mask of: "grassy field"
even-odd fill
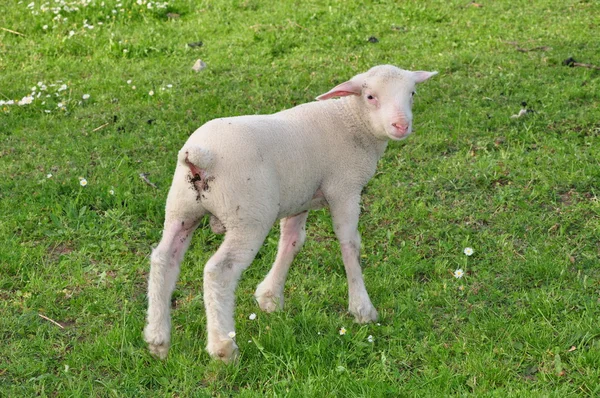
[[[3,0],[0,17],[0,369],[0,396],[117,397],[289,396],[294,397],[439,397],[443,396],[542,397],[600,396],[600,70],[562,65],[566,58],[600,66],[600,3],[592,0],[440,1],[299,1],[87,0],[27,1]],[[414,70],[437,70],[441,73],[420,87],[414,107],[416,133],[404,142],[391,143],[365,193],[360,228],[363,239],[362,259],[367,287],[382,319],[377,324],[356,325],[347,311],[347,285],[328,211],[315,211],[308,216],[308,241],[289,272],[284,312],[263,315],[251,295],[275,258],[278,236],[276,226],[238,287],[236,317],[240,362],[229,366],[211,361],[206,353],[201,269],[223,238],[199,229],[185,260],[173,303],[173,347],[165,363],[151,358],[142,339],[150,251],[160,238],[166,195],[179,149],[193,130],[214,117],[273,112],[308,101],[355,74],[383,62]],[[198,74],[190,69],[198,57],[208,66]],[[460,280],[452,275],[459,268],[466,273]],[[139,178],[144,172],[157,189]],[[466,246],[474,249],[472,257],[462,253]],[[514,118],[523,107],[532,111]]]

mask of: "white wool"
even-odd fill
[[[276,260],[265,280],[258,286],[255,295],[261,309],[270,312],[283,307],[283,288],[289,267],[304,241],[307,211],[326,206],[330,208],[336,235],[340,243],[349,286],[349,310],[358,322],[376,321],[377,313],[366,291],[359,262],[360,238],[357,230],[361,191],[372,176],[389,140],[405,139],[412,131],[412,98],[416,84],[433,76],[436,72],[411,72],[384,64],[357,76],[317,98],[321,101],[308,103],[270,115],[239,116],[212,120],[194,132],[180,151],[173,181],[167,200],[165,225],[161,242],[152,254],[149,287],[148,325],[145,330],[145,338],[152,352],[162,358],[166,357],[170,340],[170,299],[179,271],[179,266],[194,230],[205,215],[211,215],[211,228],[226,234],[222,245],[206,264],[204,272],[204,296],[207,316],[208,352],[214,357],[228,362],[236,357],[237,347],[229,333],[235,330],[233,317],[235,288],[242,271],[249,266],[275,221],[281,219],[281,236]],[[344,97],[335,101],[328,98]]]

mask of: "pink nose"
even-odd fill
[[[392,123],[392,125],[397,132],[401,134],[405,134],[408,130],[409,126],[409,124],[405,123],[401,123],[395,122],[397,123]]]

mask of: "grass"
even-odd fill
[[[600,395],[600,226],[598,192],[600,185],[600,71],[561,65],[565,58],[598,65],[598,2],[581,0],[479,1],[481,7],[466,1],[369,1],[362,4],[332,0],[295,2],[170,0],[164,9],[127,0],[62,1],[79,9],[61,13],[60,21],[39,2],[5,0],[0,19],[0,29],[0,101],[21,100],[40,81],[47,89],[30,104],[0,106],[0,396],[388,396],[572,397]],[[267,271],[276,254],[277,226],[239,285],[236,318],[241,361],[232,367],[212,362],[203,350],[206,335],[201,287],[202,266],[222,241],[205,228],[197,232],[184,263],[173,310],[173,347],[165,363],[151,358],[141,337],[146,307],[145,289],[151,248],[160,238],[165,201],[178,150],[192,131],[214,117],[272,112],[306,102],[357,73],[386,62],[408,69],[437,70],[441,73],[420,88],[414,107],[416,134],[402,143],[391,143],[363,197],[362,223],[364,279],[382,319],[377,325],[356,325],[347,313],[347,286],[328,211],[313,211],[308,220],[308,241],[291,269],[286,288],[286,310],[269,316],[260,312],[251,295]],[[190,71],[198,57],[209,65],[201,73]],[[145,172],[158,189],[145,184],[138,175]],[[534,112],[515,118],[523,103]],[[460,267],[466,272],[461,280],[451,274]],[[475,249],[471,257],[462,254],[465,246]],[[186,46],[202,40],[202,47]]]

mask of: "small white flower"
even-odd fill
[[[127,80],[126,82],[128,85],[132,83],[132,80]]]
[[[340,327],[339,334],[341,335],[345,335],[347,331],[343,326],[341,329]]]
[[[233,331],[232,331],[228,333],[228,336],[232,339],[234,339],[236,337],[236,333]]]
[[[58,89],[57,91],[60,92],[66,90],[67,90],[67,86],[66,84],[62,84]]]
[[[64,368],[65,374],[67,371],[68,373],[70,368],[69,365],[65,365]]]
[[[44,29],[42,30],[47,30],[48,29],[48,25],[44,25],[42,28]]]
[[[51,113],[51,110],[44,110],[45,113]]]
[[[464,271],[462,269],[458,269],[454,271],[453,276],[458,279],[462,278],[464,275]]]
[[[84,178],[80,178],[80,181],[79,182],[82,187],[85,187],[87,184],[87,180]]]
[[[90,98],[90,95],[89,94],[85,94],[82,96],[83,100],[86,100]]]
[[[123,49],[123,53],[126,53],[124,54],[128,53],[129,50],[127,49]]]
[[[154,94],[154,91],[152,90],[150,90],[148,94],[151,96],[155,95]]]
[[[65,106],[64,105],[62,102],[59,102],[57,105],[58,108],[64,109]]]
[[[112,195],[116,194],[115,193],[115,192],[112,188],[110,191],[109,189],[109,194]]]
[[[18,105],[22,106],[23,105],[31,104],[33,102],[34,98],[33,96],[24,96],[19,102],[18,100]]]
[[[35,92],[37,90],[37,86],[33,86],[31,89],[32,92]]]
[[[136,86],[135,85],[131,87],[134,91],[136,88]]]
[[[257,316],[256,313],[252,313],[249,315],[249,319],[251,320],[255,320]]]
[[[373,343],[374,341],[374,339],[372,335],[370,335],[367,337],[367,341],[370,343]]]
[[[46,177],[49,179],[50,178],[52,178],[52,174],[50,173],[48,173]]]
[[[69,33],[69,37],[72,37],[75,33],[72,29]]]
[[[469,256],[473,255],[474,251],[471,247],[466,247],[464,250],[464,254],[468,256]]]
[[[166,86],[167,88],[171,88],[174,86],[171,84],[167,84]]]

